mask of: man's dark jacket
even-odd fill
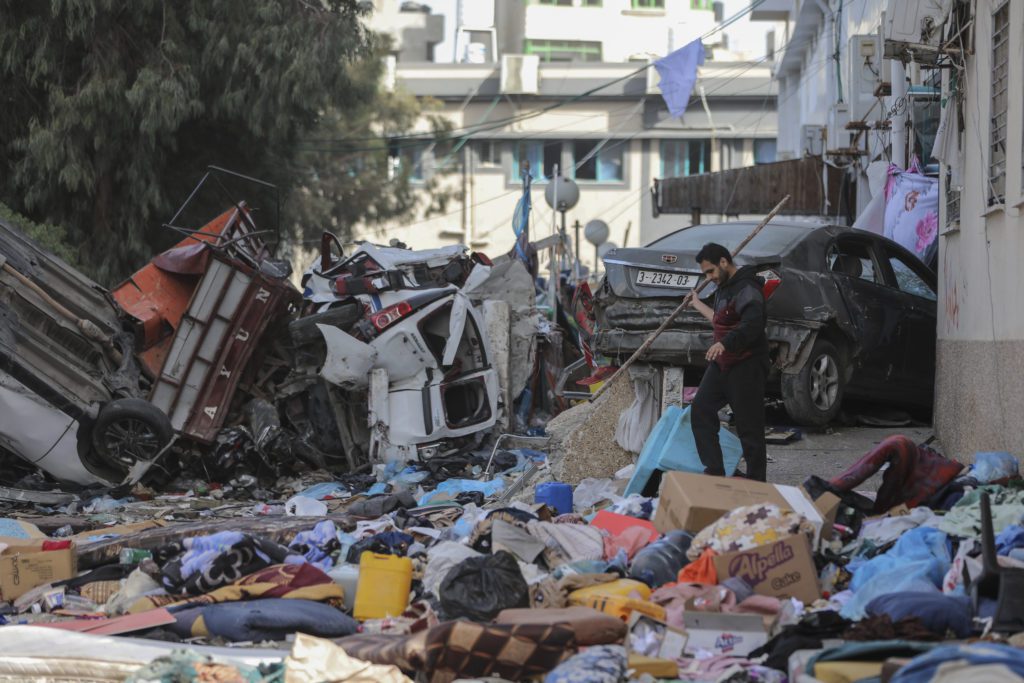
[[[713,307],[715,313],[713,319],[714,341],[723,343],[725,350],[716,361],[722,370],[727,370],[745,359],[758,357],[767,365],[768,357],[768,343],[765,329],[767,320],[765,300],[763,292],[764,281],[756,275],[756,266],[743,266],[722,286],[715,291]]]

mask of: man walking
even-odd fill
[[[703,246],[696,258],[704,275],[717,285],[712,308],[696,297],[691,298],[691,306],[712,322],[714,343],[706,354],[708,365],[691,409],[691,422],[698,453],[707,474],[725,476],[723,457],[718,435],[720,425],[718,411],[728,403],[732,408],[749,478],[766,482],[767,456],[765,438],[764,395],[769,363],[766,331],[766,310],[762,279],[756,276],[754,266],[735,267],[730,251],[720,244],[708,243]]]

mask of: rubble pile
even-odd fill
[[[3,258],[20,276],[2,279],[6,317],[0,320],[0,420],[7,487],[0,487],[0,679],[156,681],[373,681],[538,680],[555,683],[666,679],[723,683],[882,680],[898,683],[965,680],[980,665],[993,680],[1022,680],[1024,669],[1024,481],[1012,454],[980,453],[969,470],[928,447],[894,436],[831,481],[810,476],[801,488],[702,474],[683,408],[655,411],[653,391],[622,381],[595,402],[567,410],[549,361],[561,368],[564,325],[536,313],[534,278],[517,259],[491,260],[458,247],[421,251],[364,244],[346,256],[329,234],[297,291],[288,281],[288,269],[267,254],[244,207],[237,207],[163,254],[111,292],[105,292],[3,226]],[[740,458],[735,436],[721,432],[728,473]],[[877,472],[884,472],[878,492],[857,490]]]
[[[1024,621],[1019,580],[1024,574],[1024,486],[1015,457],[981,453],[969,470],[894,436],[841,476],[793,487],[679,471],[658,472],[660,495],[624,494],[649,475],[630,467],[612,479],[588,478],[575,487],[553,481],[534,486],[534,502],[505,502],[507,491],[528,469],[549,467],[544,453],[528,449],[497,450],[490,463],[494,478],[480,476],[487,462],[449,460],[444,471],[409,465],[361,492],[356,482],[296,480],[287,502],[229,501],[223,487],[113,499],[78,500],[61,507],[9,503],[0,557],[4,652],[38,668],[107,661],[114,646],[121,680],[198,680],[204,671],[231,672],[220,680],[312,680],[371,680],[359,671],[375,671],[376,680],[450,681],[492,675],[504,680],[621,681],[627,676],[690,681],[858,680],[888,671],[893,681],[930,680],[921,673],[986,663],[1013,680],[1024,672]],[[849,483],[887,466],[883,486],[875,496],[855,492]],[[57,657],[31,644],[56,643]]]

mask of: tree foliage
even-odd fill
[[[74,249],[69,246],[66,233],[61,227],[52,225],[38,224],[15,212],[4,204],[0,202],[0,220],[12,225],[33,240],[44,249],[49,251],[72,266],[77,265],[77,256]]]
[[[0,173],[0,199],[35,221],[64,226],[82,267],[100,282],[112,283],[178,238],[160,225],[169,219],[208,165],[218,165],[273,182],[281,188],[291,220],[282,221],[287,228],[313,233],[321,228],[312,222],[330,221],[342,232],[358,220],[384,218],[409,210],[413,202],[400,177],[388,181],[385,155],[371,151],[355,170],[339,154],[312,154],[302,142],[326,130],[372,138],[379,128],[376,112],[397,130],[410,125],[417,115],[417,103],[380,90],[379,41],[363,28],[356,0],[54,0],[35,2],[0,0]],[[343,209],[330,204],[344,198]]]
[[[423,161],[424,157],[442,158],[450,144],[434,142],[435,138],[445,139],[451,131],[451,122],[435,112],[441,103],[429,99],[418,100],[399,88],[395,90],[378,89],[375,96],[345,110],[335,107],[328,108],[309,137],[299,142],[292,174],[298,184],[287,213],[293,223],[289,235],[308,244],[317,243],[320,232],[325,229],[351,238],[350,227],[358,223],[371,226],[422,208],[426,216],[443,210],[454,195],[442,181],[455,168],[439,169],[437,164]],[[371,38],[374,57],[349,66],[350,77],[362,89],[372,90],[382,79],[383,56],[390,51],[390,38],[374,34]],[[388,140],[412,131],[419,121],[424,135],[408,137],[397,143]],[[430,206],[418,207],[418,201],[429,196]],[[416,188],[409,183],[412,176],[418,177]]]

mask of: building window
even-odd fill
[[[631,0],[631,5],[632,9],[665,9],[665,0]]]
[[[538,0],[539,5],[565,6],[572,6],[572,0]]]
[[[776,139],[754,139],[754,161],[755,165],[771,163],[775,162],[777,158],[777,143]]]
[[[501,165],[501,142],[493,140],[480,140],[474,142],[476,153],[478,166],[482,168],[494,168]]]
[[[691,0],[691,10],[706,10],[711,11],[714,9],[712,0]]]
[[[522,182],[521,161],[528,161],[531,175],[534,183],[542,183],[554,175],[555,165],[562,166],[561,161],[562,141],[527,141],[513,144],[513,153],[512,174],[509,182]]]
[[[662,140],[660,145],[661,173],[662,178],[696,175],[711,171],[711,146],[709,140]]]
[[[539,5],[559,6],[597,7],[602,7],[602,0],[537,0]]]
[[[592,41],[540,40],[526,39],[524,43],[524,53],[532,55],[539,55],[541,62],[566,62],[575,61],[600,62],[602,58],[601,42]]]
[[[598,149],[599,140],[578,140],[571,143],[572,163],[570,176],[581,182],[621,183],[624,179],[623,168],[623,147],[624,141],[608,141]]]
[[[1010,2],[1005,0],[993,15],[991,92],[990,103],[989,206],[1003,203],[1005,195],[1006,155],[1008,92],[1009,42],[1010,26],[1009,22]]]
[[[726,139],[720,141],[720,161],[719,166],[720,170],[728,170],[744,167],[744,139]]]
[[[405,175],[411,182],[423,182],[426,178],[427,153],[425,154],[427,146],[423,144],[411,144],[405,141],[397,141],[388,147],[388,179],[393,180]]]

